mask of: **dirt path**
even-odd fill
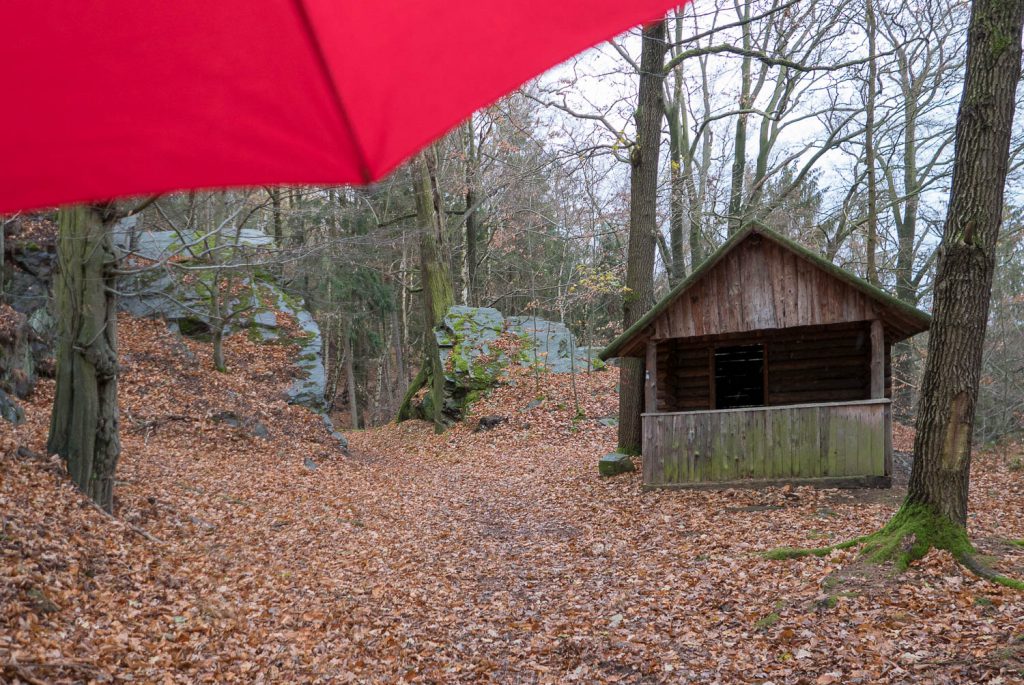
[[[553,379],[543,387],[544,403],[524,410],[539,388],[524,383],[497,391],[479,407],[481,414],[503,413],[511,419],[492,432],[473,433],[467,424],[439,436],[417,422],[349,434],[353,449],[371,459],[349,459],[337,454],[314,415],[278,402],[247,378],[265,378],[281,361],[247,369],[240,354],[236,373],[213,379],[168,358],[134,362],[129,348],[123,406],[127,408],[118,516],[162,541],[159,545],[87,509],[49,465],[8,455],[0,466],[0,610],[0,681],[24,670],[41,682],[115,682],[130,675],[136,682],[729,683],[1021,682],[1024,677],[1024,602],[1016,593],[973,579],[943,554],[933,554],[903,576],[857,566],[853,552],[793,562],[768,562],[758,553],[778,545],[819,546],[870,531],[885,522],[898,500],[890,494],[821,491],[643,492],[635,475],[601,479],[595,460],[614,443],[614,430],[595,423],[615,408],[614,376],[603,373],[580,380],[585,420],[576,419],[569,388]],[[980,539],[1000,541],[1003,561],[1024,562],[1024,549],[1004,541],[1023,538],[1024,482],[1003,457],[984,455],[975,461],[971,530]],[[260,419],[272,430],[266,441],[209,420],[204,413],[226,408]],[[37,445],[45,434],[45,387],[18,438]],[[143,418],[171,412],[197,417],[149,428]],[[153,386],[160,374],[174,374],[174,383]],[[149,329],[135,329],[132,340],[144,340]]]

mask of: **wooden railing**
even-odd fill
[[[811,404],[691,412],[647,413],[643,415],[643,477],[645,485],[658,487],[732,483],[741,484],[754,481],[786,482],[814,479],[845,485],[887,486],[891,467],[891,420],[889,399]]]

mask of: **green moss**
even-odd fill
[[[1018,540],[1013,540],[1009,541],[1009,544],[1020,547],[1024,547],[1024,539],[1020,539]]]
[[[210,326],[206,322],[197,318],[189,317],[177,320],[179,330],[182,335],[197,340],[208,342],[212,339]]]
[[[631,457],[640,457],[640,446],[633,444],[622,444],[615,447],[615,451]]]
[[[947,550],[959,559],[974,552],[965,529],[928,507],[920,504],[905,503],[893,518],[880,530],[867,538],[862,551],[867,558],[877,563],[893,560],[898,571],[903,571],[912,563],[921,558],[933,547]]]
[[[781,616],[776,612],[772,612],[757,620],[754,625],[758,630],[765,630],[775,625],[781,620]]]
[[[782,547],[767,551],[762,555],[766,558],[774,560],[779,560],[794,559],[809,556],[815,556],[822,557],[826,556],[835,550],[847,549],[855,546],[865,541],[868,537],[858,537],[835,545],[817,548],[798,548]]]
[[[776,560],[791,559],[813,555],[824,556],[837,549],[844,549],[863,544],[861,554],[868,560],[875,563],[893,562],[898,572],[902,572],[933,548],[949,551],[959,562],[978,575],[997,583],[1015,589],[1024,590],[1024,582],[995,573],[977,557],[964,528],[928,506],[916,503],[906,502],[883,528],[874,533],[831,546],[811,549],[777,548],[764,553],[765,558]]]

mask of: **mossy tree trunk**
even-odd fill
[[[419,245],[422,294],[423,300],[424,341],[423,360],[420,371],[407,392],[398,413],[398,421],[413,417],[412,398],[424,385],[430,388],[429,398],[423,418],[433,422],[438,432],[448,426],[444,413],[444,370],[433,329],[441,324],[445,315],[454,302],[454,293],[447,250],[447,237],[445,231],[444,210],[436,176],[437,152],[435,147],[431,147],[418,156],[414,176],[417,216],[420,233]]]
[[[630,221],[623,315],[624,329],[628,329],[654,305],[653,286],[654,262],[658,227],[656,214],[658,171],[661,136],[661,124],[664,113],[663,81],[666,46],[666,22],[661,21],[644,28],[643,32],[637,114],[637,138],[631,153]],[[626,453],[639,454],[642,441],[641,414],[643,410],[645,360],[628,357],[621,359],[619,407],[618,449]]]
[[[983,343],[990,302],[997,239],[1001,223],[1017,84],[1021,69],[1021,36],[1024,19],[1024,0],[974,0],[970,21],[965,83],[957,120],[952,189],[935,276],[933,317],[916,426],[915,457],[907,503],[923,505],[962,528],[966,523],[972,433],[981,369]]]
[[[114,476],[120,452],[118,425],[117,388],[118,371],[114,282],[117,257],[108,226],[115,218],[109,206],[73,206],[59,212],[58,257],[59,268],[54,285],[58,336],[56,352],[57,366],[56,390],[47,449],[65,459],[70,477],[86,495],[108,512],[112,511]]]

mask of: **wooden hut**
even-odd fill
[[[600,354],[603,359],[632,356],[645,359],[646,377],[643,425],[643,483],[652,487],[728,486],[796,482],[833,486],[889,486],[891,473],[890,346],[928,328],[930,317],[786,238],[759,226],[739,232]]]

